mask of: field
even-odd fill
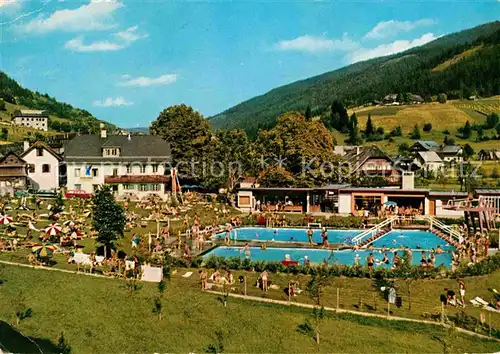
[[[500,97],[492,97],[485,99],[481,99],[477,101],[459,100],[449,101],[444,104],[435,103],[409,106],[367,107],[350,110],[349,114],[356,113],[361,131],[365,128],[368,114],[372,115],[372,120],[376,127],[383,127],[386,133],[400,125],[403,132],[403,137],[396,137],[391,141],[385,140],[366,144],[374,144],[391,154],[396,154],[398,145],[402,143],[412,144],[413,140],[408,138],[415,125],[419,125],[423,140],[433,140],[441,144],[445,135],[443,131],[447,130],[451,133],[449,137],[454,139],[456,143],[462,145],[469,143],[474,149],[476,153],[482,149],[498,148],[500,144],[498,140],[492,140],[480,142],[476,142],[476,133],[474,132],[470,140],[464,140],[456,136],[458,128],[462,126],[468,121],[472,124],[480,124],[485,122],[487,114],[495,112],[500,113]],[[432,123],[432,132],[422,132],[424,123]],[[346,138],[340,134],[335,134],[338,144],[342,144]],[[494,130],[486,130],[485,135],[494,135]]]
[[[22,302],[33,311],[33,316],[20,322],[18,328],[24,335],[55,344],[62,332],[74,353],[161,352],[201,352],[214,345],[228,352],[314,352],[442,352],[442,346],[438,338],[449,344],[448,352],[491,352],[499,349],[499,343],[457,333],[435,326],[367,318],[351,315],[327,315],[321,326],[321,343],[318,347],[310,336],[300,333],[296,330],[310,314],[310,310],[267,304],[261,304],[230,298],[227,307],[223,307],[218,296],[202,293],[193,277],[186,279],[176,273],[168,283],[163,302],[163,320],[152,314],[153,298],[157,292],[154,285],[147,283],[140,283],[140,289],[129,294],[125,281],[114,279],[104,279],[87,276],[5,266],[2,270],[3,285],[1,286],[0,319],[15,324],[14,311]],[[24,351],[18,347],[16,351]]]

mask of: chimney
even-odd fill
[[[30,145],[29,141],[23,141],[23,152],[27,151],[29,149]]]
[[[414,172],[403,172],[402,179],[402,184],[401,188],[405,190],[408,189],[414,189]]]
[[[356,155],[359,155],[360,153],[360,149],[361,151],[360,146],[356,146]]]
[[[107,138],[107,131],[105,125],[102,123],[100,123],[100,137],[103,138]]]

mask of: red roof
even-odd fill
[[[124,175],[120,176],[105,176],[105,183],[144,183],[165,183],[170,182],[170,176],[162,175]]]

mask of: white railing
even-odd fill
[[[364,238],[373,236],[379,232],[385,227],[389,225],[390,225],[391,229],[392,227],[393,222],[399,220],[400,218],[399,216],[395,215],[383,221],[369,229],[364,231],[357,235],[352,238],[352,242],[356,244],[357,244],[361,243]]]
[[[430,229],[431,229],[435,228],[440,230],[451,236],[451,238],[457,240],[455,241],[460,241],[463,237],[463,235],[458,231],[454,229],[450,226],[445,224],[434,217],[425,215],[425,216],[418,217],[418,219],[422,219],[430,223]]]

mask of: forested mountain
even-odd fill
[[[432,96],[441,93],[446,93],[449,99],[467,97],[471,95],[490,96],[500,94],[500,20],[467,30],[445,36],[427,44],[401,53],[357,63],[340,69],[274,89],[263,95],[252,98],[209,119],[215,128],[243,128],[253,137],[260,128],[271,128],[275,123],[276,117],[285,112],[296,110],[304,112],[309,106],[314,116],[328,110],[334,100],[340,100],[347,106],[359,106],[375,100],[380,100],[389,93],[403,93],[410,92],[428,99]]]
[[[80,108],[76,108],[69,104],[60,102],[46,94],[44,94],[24,88],[11,78],[5,73],[0,71],[0,99],[6,102],[32,109],[46,110],[52,116],[64,119],[62,120],[56,120],[49,118],[49,128],[56,131],[65,132],[98,132],[100,121],[89,112]],[[110,129],[115,126],[109,124]]]

